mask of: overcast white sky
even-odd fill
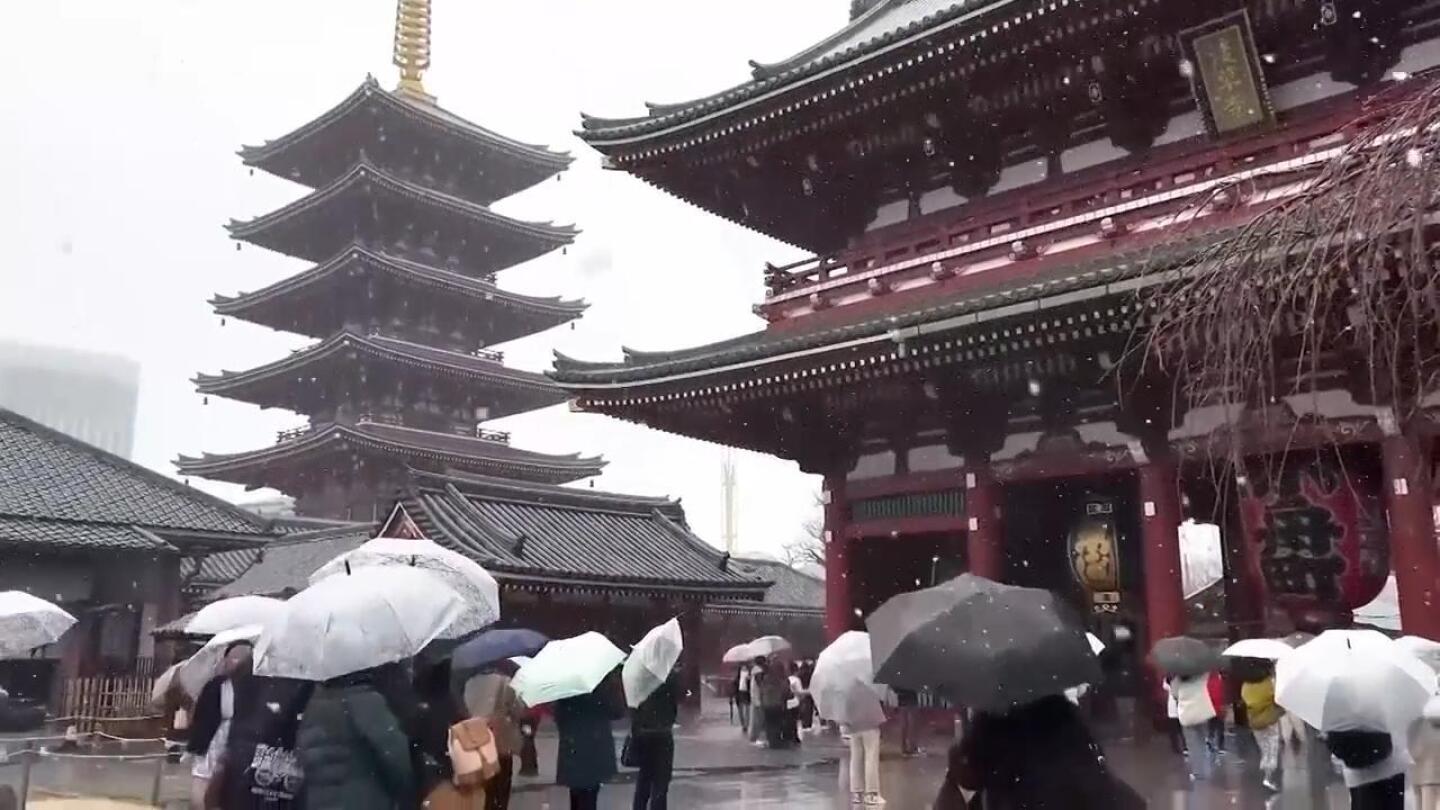
[[[0,339],[112,352],[132,357],[143,366],[136,460],[170,474],[175,455],[250,449],[273,441],[274,431],[301,423],[296,415],[213,399],[205,406],[189,381],[196,372],[246,368],[273,360],[304,340],[233,320],[223,327],[206,302],[210,295],[254,289],[304,269],[303,263],[247,246],[238,252],[221,227],[230,217],[246,219],[297,198],[303,189],[242,167],[234,150],[282,134],[340,101],[370,72],[389,85],[394,0],[46,0],[9,4],[4,13],[11,36],[0,53],[0,73],[10,78],[0,106]],[[651,0],[434,0],[435,39],[427,86],[452,111],[516,138],[568,148],[579,160],[560,182],[546,183],[496,207],[513,216],[577,223],[584,231],[576,247],[507,271],[500,283],[521,292],[583,296],[593,305],[582,321],[504,346],[511,364],[537,370],[548,367],[552,348],[589,359],[614,357],[621,343],[644,349],[672,348],[716,340],[760,327],[749,306],[761,298],[761,262],[799,258],[793,249],[720,220],[626,176],[598,169],[598,157],[572,136],[580,110],[605,115],[634,114],[644,101],[667,102],[703,95],[745,79],[747,59],[775,61],[844,24],[846,0],[732,0],[722,3]],[[597,488],[682,497],[697,532],[720,543],[720,448],[591,415],[573,414],[563,406],[492,423],[514,432],[516,444],[543,451],[601,453],[612,462]],[[779,552],[809,513],[817,481],[787,462],[738,452],[741,549]],[[255,498],[236,487],[194,482],[229,499]]]

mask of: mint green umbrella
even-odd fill
[[[522,665],[511,682],[511,686],[522,701],[532,707],[592,692],[625,658],[625,653],[598,632],[590,631],[575,637],[551,641],[529,661]]]

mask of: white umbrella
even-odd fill
[[[439,637],[449,639],[461,638],[498,621],[500,617],[500,602],[497,581],[480,564],[462,554],[443,547],[430,540],[380,537],[368,541],[362,545],[333,559],[314,572],[309,579],[312,585],[326,578],[367,567],[380,566],[406,566],[422,570],[434,575],[462,598],[466,606],[459,619]]]
[[[219,600],[208,604],[195,613],[185,626],[186,634],[204,636],[213,635],[237,628],[267,624],[284,610],[284,601],[275,598],[260,596],[239,596]]]
[[[183,661],[171,665],[156,678],[152,686],[151,699],[153,705],[160,706],[164,704],[166,695],[170,690],[178,671],[184,663]]]
[[[22,591],[0,591],[0,658],[22,656],[35,648],[56,642],[76,623],[76,618],[55,604]]]
[[[1277,664],[1276,703],[1320,731],[1365,729],[1404,734],[1436,689],[1436,673],[1407,651],[1379,632],[1366,630],[1357,631],[1329,630],[1280,659]]]
[[[252,644],[260,637],[264,628],[260,624],[230,629],[216,634],[192,656],[179,664],[173,676],[191,698],[197,698],[206,684],[220,673],[227,648],[237,642],[248,642]]]
[[[657,689],[669,676],[683,650],[683,639],[678,619],[674,618],[650,630],[632,649],[622,668],[622,683],[628,707],[636,708]]]
[[[809,689],[820,717],[842,724],[864,728],[877,727],[884,722],[885,717],[881,699],[885,689],[872,681],[873,668],[869,633],[862,631],[847,631],[824,649],[816,659]]]
[[[790,650],[792,645],[785,638],[775,635],[768,635],[757,638],[747,645],[752,657],[769,656],[778,652]]]
[[[742,663],[750,661],[755,657],[748,643],[742,643],[732,647],[725,652],[722,658],[722,663]]]
[[[625,654],[604,636],[594,630],[575,637],[551,641],[535,656],[520,668],[511,682],[511,686],[526,705],[535,706],[589,693],[624,659]]]
[[[1277,639],[1253,638],[1240,640],[1223,650],[1222,656],[1264,659],[1277,661],[1289,655],[1295,649],[1284,641]]]
[[[286,609],[262,632],[255,650],[255,674],[321,681],[412,657],[451,626],[464,610],[464,603],[456,593],[433,576],[416,568],[384,566],[355,569],[351,574],[325,578],[286,601]]]

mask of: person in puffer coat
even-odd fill
[[[330,681],[316,689],[304,712],[297,739],[298,754],[305,777],[305,805],[308,810],[392,810],[413,806],[417,792],[410,754],[410,744],[388,702],[375,685],[375,670],[367,670]]]

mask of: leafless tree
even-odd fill
[[[1247,201],[1266,207],[1252,220],[1175,265],[1152,264],[1151,271],[1171,276],[1145,294],[1128,355],[1130,368],[1161,369],[1174,386],[1176,404],[1193,409],[1218,406],[1227,416],[1224,440],[1213,446],[1233,466],[1246,453],[1246,437],[1273,436],[1276,428],[1296,430],[1296,422],[1277,404],[1298,394],[1314,395],[1338,366],[1349,375],[1358,400],[1391,405],[1398,429],[1405,429],[1435,389],[1440,365],[1440,296],[1433,234],[1440,175],[1440,81],[1409,79],[1369,99],[1361,115],[1342,130],[1351,136],[1343,145],[1315,151],[1280,166],[1252,171],[1244,180],[1220,186],[1183,218]]]
[[[823,499],[817,491],[813,496],[813,513],[802,522],[799,536],[786,543],[783,548],[787,564],[796,568],[809,565],[823,566],[825,561],[824,540]]]

